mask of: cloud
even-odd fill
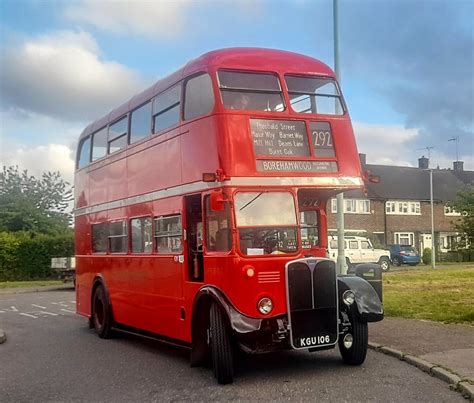
[[[474,3],[467,1],[420,1],[413,2],[398,2],[394,1],[346,3],[341,11],[344,17],[340,25],[345,46],[342,51],[346,72],[374,89],[385,98],[393,109],[404,117],[404,125],[409,128],[417,128],[419,132],[414,144],[417,148],[431,146],[444,151],[450,146],[446,141],[454,136],[460,136],[460,146],[474,152],[474,51],[474,41],[472,33],[472,18]]]
[[[184,9],[189,6],[192,2],[180,1],[150,1],[142,0],[138,1],[126,0],[116,1],[108,0],[83,0],[74,3],[66,7],[64,12],[66,17],[74,22],[85,23],[89,24],[101,30],[109,31],[115,33],[125,34],[134,33],[148,37],[157,39],[166,38],[164,39],[172,38],[181,33],[184,29],[186,25],[186,20]]]
[[[85,32],[62,31],[27,40],[23,43],[5,49],[1,56],[0,82],[2,93],[3,108],[17,108],[25,111],[38,113],[63,119],[87,121],[98,117],[130,97],[145,85],[143,80],[132,70],[116,62],[101,60],[99,46],[91,35]]]
[[[406,128],[401,125],[392,125],[372,124],[361,122],[353,122],[353,127],[358,147],[359,152],[366,154],[367,162],[370,164],[393,165],[398,166],[418,166],[418,157],[430,155],[430,166],[434,168],[438,166],[441,168],[453,168],[454,155],[451,156],[443,150],[433,149],[428,154],[428,150],[417,146],[417,143],[422,135],[421,130],[416,128]],[[469,170],[474,170],[474,154],[468,149],[460,150],[459,159],[464,162],[464,169]]]
[[[22,146],[18,147],[9,147],[11,151],[2,153],[0,161],[0,166],[5,166],[18,165],[21,170],[27,169],[30,174],[40,178],[43,172],[52,171],[59,171],[65,180],[72,184],[74,175],[74,160],[73,153],[69,147],[59,144],[49,144],[32,147],[28,147]]]
[[[419,134],[418,129],[407,129],[400,125],[389,125],[371,124],[359,122],[354,122],[353,126],[358,146],[359,152],[367,154],[367,163],[387,165],[412,166],[416,164],[411,144],[412,144]]]

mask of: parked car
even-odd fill
[[[381,267],[383,271],[388,271],[391,263],[390,258],[390,252],[387,250],[379,249],[375,249],[368,238],[357,236],[345,236],[345,252],[346,260],[349,270],[351,269],[354,264],[365,263],[378,263]],[[338,253],[337,236],[329,236],[328,243],[328,256],[330,259],[337,260]]]
[[[410,245],[405,245],[395,244],[393,245],[389,245],[390,249],[390,255],[393,265],[398,266],[402,264],[407,264],[411,266],[415,266],[420,263],[421,259],[417,249]]]

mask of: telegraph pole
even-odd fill
[[[338,253],[337,266],[339,274],[347,274],[347,267],[345,259],[344,240],[344,197],[342,192],[337,195],[337,222],[338,244]],[[333,26],[334,32],[333,36],[334,42],[334,68],[337,81],[341,84],[341,78],[339,60],[339,44],[338,21],[338,0],[333,0]],[[337,113],[340,114],[340,104],[336,103]]]

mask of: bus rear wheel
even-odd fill
[[[351,321],[351,330],[350,332],[340,336],[338,344],[339,344],[339,349],[344,362],[350,365],[360,365],[365,361],[368,345],[368,326],[366,322],[360,322],[357,318],[353,317]]]
[[[214,374],[219,384],[227,384],[233,382],[234,369],[233,360],[233,353],[229,330],[225,320],[224,314],[217,304],[213,303],[210,310],[210,343]]]
[[[111,337],[112,333],[112,319],[111,308],[110,303],[105,290],[103,286],[99,285],[94,291],[92,307],[93,310],[92,315],[92,321],[96,332],[100,338],[106,339]]]

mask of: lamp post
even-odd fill
[[[337,222],[338,244],[338,251],[337,266],[339,274],[347,274],[347,267],[345,259],[344,240],[344,197],[342,192],[337,195]],[[333,26],[334,32],[333,36],[334,40],[334,68],[337,80],[340,85],[341,79],[339,60],[339,45],[338,22],[338,0],[333,0]],[[340,114],[340,104],[336,102],[336,112]]]
[[[431,219],[431,237],[432,241],[431,256],[431,265],[434,270],[436,268],[435,253],[436,243],[435,245],[434,228],[434,212],[433,191],[433,169],[429,169],[430,175],[430,197]]]

